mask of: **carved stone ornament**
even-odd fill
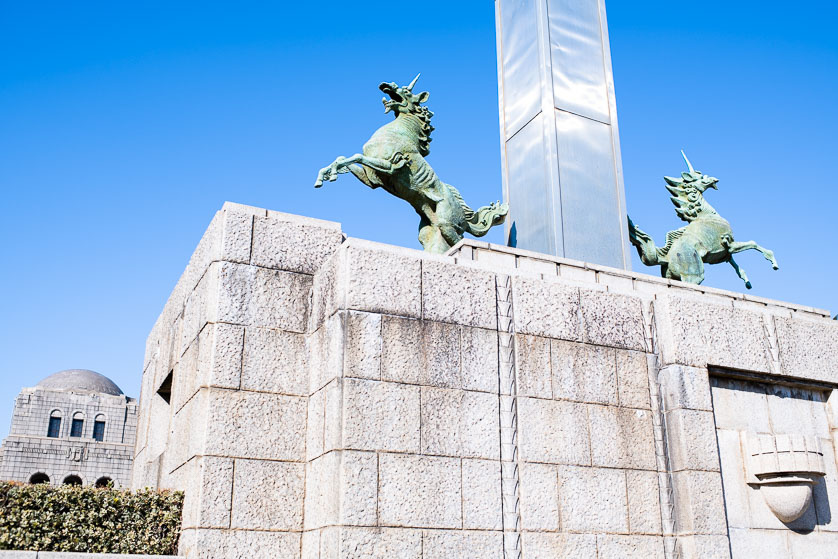
[[[801,517],[810,506],[813,494],[813,488],[825,474],[824,460],[816,437],[799,435],[748,434],[747,453],[748,484],[759,489],[770,510],[784,523],[789,523]]]

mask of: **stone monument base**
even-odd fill
[[[326,559],[680,558],[833,557],[838,546],[838,525],[830,509],[838,504],[838,480],[834,453],[838,411],[838,324],[824,311],[466,240],[442,256],[344,237],[338,224],[227,203],[214,218],[149,336],[144,367],[133,486],[184,489],[186,496],[180,554],[188,557]]]

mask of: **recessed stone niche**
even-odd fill
[[[835,398],[832,388],[824,385],[796,384],[766,376],[746,378],[738,373],[715,372],[711,379],[713,404],[733,559],[756,557],[760,554],[778,559],[802,557],[812,538],[805,537],[813,532],[838,532],[838,521],[833,519],[832,506],[838,502],[838,478],[834,454],[834,437]]]

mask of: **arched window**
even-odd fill
[[[108,487],[108,485],[112,483],[112,479],[106,476],[105,476],[98,478],[95,483],[95,487],[99,488],[103,488]]]
[[[60,435],[60,431],[62,416],[60,410],[53,410],[50,415],[48,427],[47,437],[54,438],[58,438]]]
[[[79,476],[75,475],[68,475],[68,476],[64,478],[63,483],[65,485],[82,485],[82,480]]]
[[[29,483],[34,484],[39,484],[43,483],[50,484],[50,478],[44,472],[39,472],[32,475],[29,480]]]
[[[100,414],[95,417],[93,432],[93,438],[100,442],[104,440],[105,428],[105,414]]]
[[[81,437],[83,432],[84,416],[82,412],[77,412],[73,414],[71,426],[70,437]]]

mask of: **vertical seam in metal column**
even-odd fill
[[[507,149],[507,132],[506,117],[504,107],[504,82],[503,35],[502,4],[502,0],[495,0],[496,36],[496,43],[498,67],[498,89],[500,133],[502,178],[502,191],[504,202],[509,203],[510,197],[508,180]],[[505,225],[505,235],[506,243],[508,246],[510,240],[512,219],[507,219]]]
[[[653,300],[648,306],[643,308],[645,332],[647,350],[651,355],[651,359],[647,360],[650,391],[650,400],[652,411],[655,452],[659,483],[659,495],[665,558],[670,559],[679,559],[680,555],[677,545],[675,502],[670,458],[667,439],[666,417],[659,374],[661,367]]]
[[[504,559],[520,559],[522,555],[521,546],[519,498],[520,477],[519,472],[517,393],[515,367],[513,301],[510,275],[496,275],[496,282],[498,331],[499,379],[499,403],[502,512],[503,543]]]
[[[539,25],[538,32],[540,52],[542,136],[545,141],[545,159],[547,184],[550,188],[553,225],[553,237],[556,256],[566,257],[564,237],[564,221],[561,191],[561,180],[559,164],[558,143],[556,123],[556,111],[554,95],[552,60],[550,38],[548,0],[537,0],[537,10],[536,19]],[[557,210],[560,219],[555,219]]]

